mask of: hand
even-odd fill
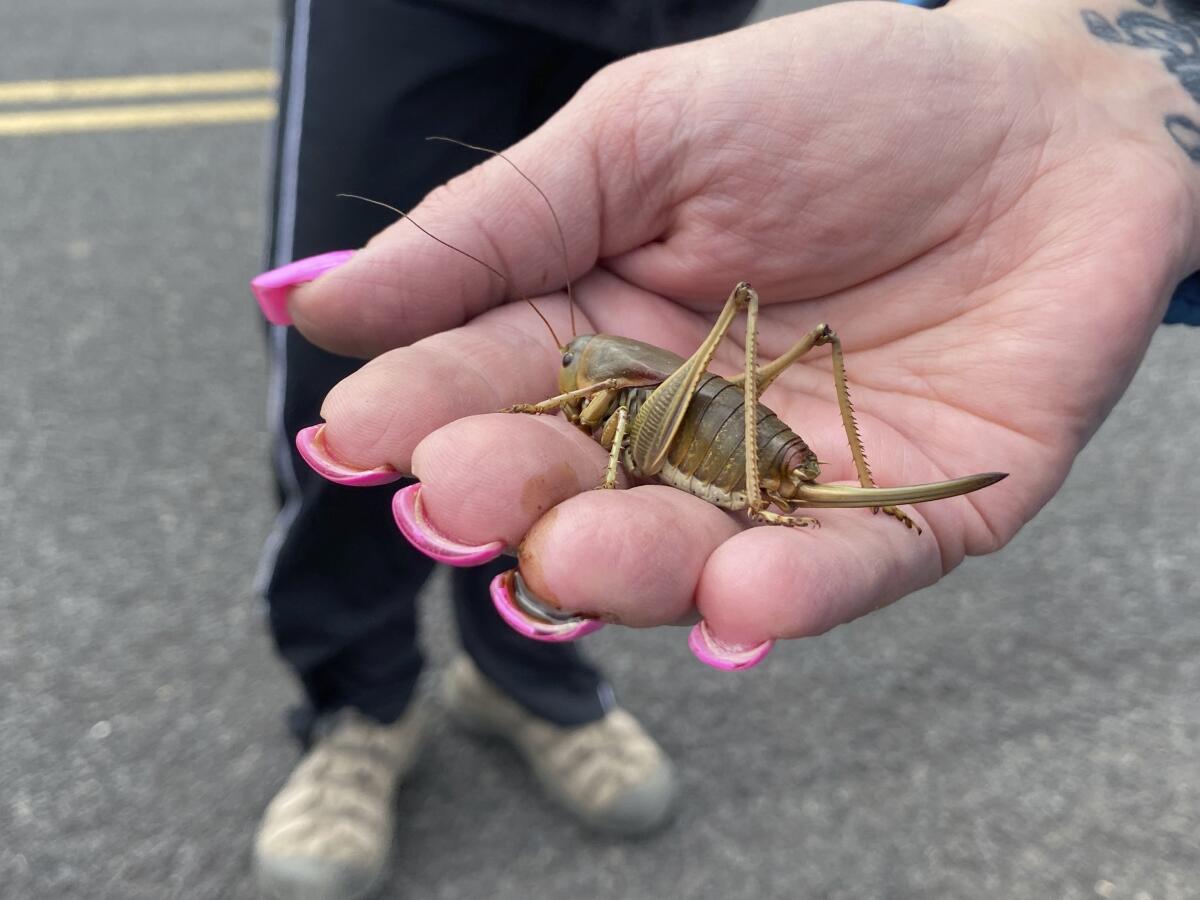
[[[1126,388],[1176,281],[1197,266],[1194,167],[1162,128],[1163,114],[1190,101],[1153,55],[1097,41],[1068,3],[959,1],[936,13],[888,4],[842,4],[623,61],[599,74],[547,125],[507,153],[551,199],[563,224],[580,330],[633,336],[686,355],[699,343],[735,281],[751,280],[763,299],[759,353],[776,356],[819,321],[831,324],[843,338],[851,392],[876,481],[890,487],[1001,469],[1012,477],[975,494],[916,507],[922,537],[866,510],[816,511],[822,530],[755,527],[677,489],[654,485],[600,492],[607,453],[559,418],[495,414],[497,409],[554,395],[559,352],[533,311],[512,298],[562,288],[564,261],[549,213],[536,193],[501,160],[491,159],[431,194],[412,214],[424,228],[506,272],[509,284],[400,221],[342,267],[290,294],[290,315],[308,337],[335,351],[379,356],[329,394],[323,410],[327,451],[352,468],[393,467],[421,479],[423,507],[437,530],[469,544],[498,540],[520,549],[520,568],[531,589],[551,604],[641,627],[679,621],[697,608],[712,635],[737,646],[821,633],[938,580],[965,557],[1002,547],[1057,491],[1073,459]],[[816,351],[786,373],[762,398],[827,461],[821,481],[853,478],[834,400],[827,351]],[[739,371],[743,331],[735,329],[713,367],[726,374]],[[563,341],[570,332],[564,298],[538,301]]]

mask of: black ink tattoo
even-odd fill
[[[1136,0],[1144,9],[1154,9],[1162,14],[1136,11],[1121,12],[1113,24],[1095,10],[1082,10],[1082,16],[1085,24],[1091,34],[1103,41],[1154,50],[1162,54],[1162,61],[1169,72],[1176,76],[1195,101],[1200,105],[1200,5],[1186,0]],[[1194,119],[1182,114],[1172,114],[1165,117],[1164,124],[1177,145],[1195,162],[1200,163],[1200,127]]]

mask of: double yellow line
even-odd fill
[[[66,108],[36,108],[0,113],[0,137],[93,131],[139,129],[270,120],[276,113],[276,104],[270,95],[277,83],[277,74],[271,70],[253,69],[225,71],[66,80],[0,82],[0,107],[75,104]],[[177,98],[167,102],[90,105],[101,101],[146,99],[150,98]],[[204,100],[187,99],[202,96],[215,98]],[[237,97],[248,93],[258,96]]]

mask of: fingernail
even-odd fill
[[[325,424],[318,424],[306,428],[297,433],[295,440],[297,450],[306,463],[321,476],[332,482],[346,486],[363,487],[381,485],[399,480],[404,476],[388,464],[369,469],[360,469],[338,461],[330,453],[324,438]]]
[[[275,325],[291,325],[292,321],[287,308],[287,295],[291,288],[300,284],[312,281],[324,273],[340,266],[350,259],[356,251],[344,249],[298,260],[256,276],[249,284],[266,319]]]
[[[425,515],[419,500],[421,484],[415,483],[398,491],[393,498],[392,509],[397,526],[404,536],[414,547],[433,559],[452,566],[463,567],[478,565],[492,560],[501,555],[505,546],[503,541],[495,541],[482,545],[470,545],[458,542],[440,533],[434,528]]]
[[[490,591],[494,606],[503,620],[516,631],[526,637],[543,642],[567,642],[576,640],[596,631],[605,625],[600,619],[582,616],[565,616],[542,603],[525,585],[518,571],[514,569],[497,575],[491,582]]]
[[[706,622],[702,620],[689,633],[688,644],[691,651],[700,661],[712,667],[725,671],[737,671],[751,668],[758,665],[770,653],[775,641],[768,640],[756,645],[744,646],[729,644],[718,639],[710,632]]]

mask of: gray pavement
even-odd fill
[[[763,668],[734,678],[698,666],[676,629],[637,634],[610,628],[589,642],[611,671],[625,704],[646,720],[680,764],[686,800],[675,828],[643,844],[588,836],[538,796],[513,757],[440,727],[399,804],[402,821],[387,898],[1115,898],[1173,900],[1200,897],[1200,631],[1196,510],[1200,494],[1200,332],[1162,329],[1125,399],[1082,456],[1062,494],[1002,554],[971,562],[936,588],[825,637],[779,648]],[[251,576],[272,514],[263,413],[265,378],[258,321],[245,286],[260,258],[264,124],[0,139],[0,611],[0,898],[249,898],[248,847],[259,814],[296,759],[279,714],[297,692],[271,654]],[[0,80],[255,67],[268,64],[273,3],[268,0],[73,0],[49,5],[0,0]],[[422,608],[434,670],[452,651],[443,585],[432,584]]]

